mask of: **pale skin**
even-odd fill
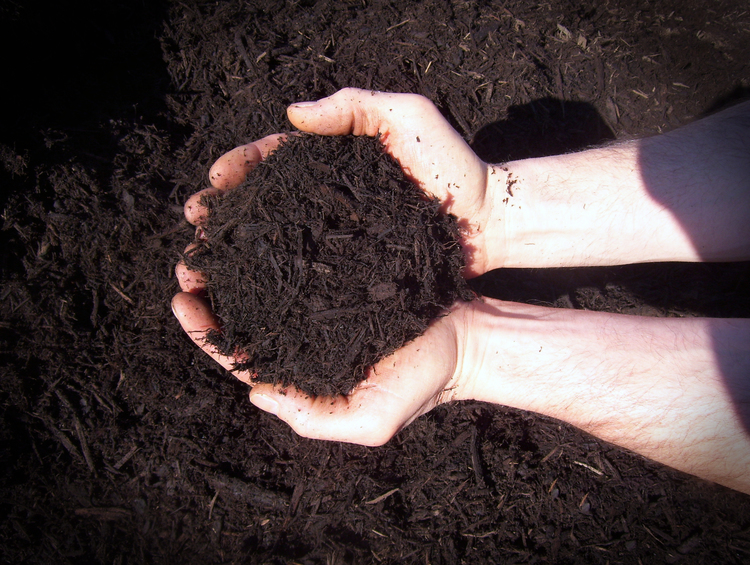
[[[251,372],[232,372],[251,387],[250,402],[279,417],[305,437],[380,446],[410,422],[442,402],[475,399],[541,413],[568,422],[600,438],[685,472],[750,494],[750,320],[650,318],[549,308],[484,299],[455,305],[449,314],[433,323],[425,334],[370,369],[366,380],[346,397],[311,397],[296,390],[255,383]],[[572,154],[494,165],[483,163],[429,101],[419,96],[345,89],[322,101],[291,105],[287,117],[299,130],[328,135],[380,135],[386,148],[425,192],[440,197],[445,211],[457,215],[464,229],[463,245],[467,252],[467,278],[500,267],[544,267],[609,265],[653,261],[750,260],[750,105],[744,104],[665,135]],[[172,299],[175,315],[194,342],[231,372],[235,358],[220,356],[203,341],[206,330],[221,328],[200,294],[206,280],[178,264],[177,275],[182,291]],[[271,136],[226,153],[211,167],[210,177],[214,192],[231,189],[278,144],[278,136]],[[195,194],[184,207],[187,219],[199,227],[206,214]]]

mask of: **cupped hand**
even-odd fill
[[[228,371],[253,388],[249,400],[262,410],[272,413],[287,423],[302,437],[354,443],[371,446],[382,445],[413,420],[440,404],[465,397],[465,374],[469,372],[466,352],[469,323],[474,304],[462,302],[455,304],[449,314],[434,321],[422,335],[368,369],[367,377],[346,396],[327,397],[310,395],[294,388],[254,382],[254,373],[232,369],[237,358],[219,354],[204,338],[209,329],[219,330],[219,323],[202,297],[190,292],[182,292],[175,296],[172,303],[173,310],[184,329],[196,344]]]
[[[422,335],[368,369],[367,378],[356,386],[351,393],[334,397],[312,396],[291,387],[285,388],[268,384],[257,384],[250,394],[250,401],[260,408],[277,416],[289,424],[300,436],[372,446],[384,444],[401,429],[439,404],[463,397],[463,369],[466,329],[466,313],[473,307],[468,303],[457,303],[448,315],[434,321]]]
[[[294,126],[303,131],[323,135],[356,135],[379,136],[387,152],[398,161],[405,173],[426,193],[437,197],[443,204],[442,211],[456,216],[463,231],[462,243],[466,256],[466,267],[464,273],[467,278],[481,275],[492,267],[487,250],[487,232],[493,212],[498,223],[497,212],[492,210],[492,200],[488,186],[493,168],[482,161],[442,115],[432,102],[421,95],[377,92],[352,88],[347,88],[319,101],[292,104],[287,110],[288,118]],[[491,244],[497,246],[504,244],[495,232]]]
[[[205,277],[180,263],[175,270],[182,292],[173,297],[172,308],[183,328],[195,343],[222,366],[253,388],[249,399],[258,407],[276,415],[305,437],[374,445],[385,443],[400,429],[438,404],[457,398],[461,382],[467,304],[458,303],[448,315],[435,320],[424,334],[369,369],[365,380],[347,396],[314,397],[294,389],[256,383],[251,372],[233,370],[237,357],[222,355],[204,339],[209,330],[220,330],[219,322],[202,296],[205,285]],[[463,228],[462,244],[467,253],[466,277],[482,274],[489,267],[485,247],[485,228],[491,212],[487,190],[489,167],[478,158],[432,103],[419,95],[382,93],[353,89],[345,89],[319,101],[294,104],[288,108],[289,119],[299,130],[324,135],[378,135],[386,150],[399,162],[405,173],[427,193],[441,200],[444,212],[454,214]],[[199,200],[208,192],[216,193],[239,186],[251,170],[279,145],[282,135],[274,135],[234,149],[218,159],[209,172],[212,187],[193,195],[185,204],[185,215],[188,221],[200,228],[208,212]]]

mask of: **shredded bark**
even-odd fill
[[[187,259],[189,266],[208,276],[207,291],[214,310],[222,322],[221,332],[211,332],[207,339],[226,355],[241,353],[237,368],[257,371],[259,381],[294,385],[311,394],[347,393],[366,376],[366,369],[424,332],[430,322],[459,299],[471,300],[473,296],[461,274],[464,264],[458,225],[454,217],[441,213],[438,199],[426,197],[374,138],[293,136],[253,172],[244,185],[225,194],[204,199],[209,210],[205,232],[197,250]]]

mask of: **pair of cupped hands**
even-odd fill
[[[311,396],[293,388],[255,382],[253,372],[234,370],[235,358],[221,355],[204,338],[209,329],[220,330],[220,324],[202,295],[206,278],[179,263],[176,272],[181,290],[172,300],[172,310],[189,337],[205,352],[236,377],[251,386],[250,401],[261,409],[276,415],[302,436],[369,445],[381,445],[416,418],[443,402],[470,398],[475,378],[470,350],[473,303],[456,303],[447,315],[434,321],[424,334],[369,369],[365,380],[346,396],[329,397]],[[462,244],[466,253],[465,277],[478,276],[491,268],[487,247],[502,245],[501,241],[487,241],[486,227],[492,211],[488,190],[490,167],[477,156],[428,99],[417,95],[386,93],[347,88],[319,101],[292,104],[287,110],[289,120],[298,130],[323,135],[378,135],[387,152],[399,162],[403,170],[424,192],[441,200],[444,212],[457,216],[463,232]],[[207,211],[200,201],[205,193],[220,193],[240,185],[251,170],[279,145],[285,134],[275,134],[234,149],[220,157],[210,169],[209,175],[212,186],[190,197],[185,206],[186,220],[199,227],[205,220]]]

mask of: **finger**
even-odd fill
[[[184,206],[184,214],[187,221],[196,226],[204,225],[208,215],[208,209],[201,201],[204,196],[217,195],[220,191],[215,188],[207,188],[196,193],[189,197]]]
[[[192,195],[187,201],[184,208],[185,217],[192,224],[197,226],[205,224],[208,213],[208,209],[200,202],[204,196],[219,194],[221,191],[236,187],[244,181],[248,173],[261,161],[277,148],[280,142],[285,138],[285,134],[273,134],[246,145],[238,147],[220,157],[211,168],[209,175],[213,187],[202,190]]]
[[[204,274],[199,271],[189,269],[182,259],[175,266],[175,274],[182,291],[195,294],[200,293],[204,290],[208,279]],[[184,255],[189,256],[192,251],[199,246],[195,243],[191,243],[185,248]]]
[[[274,134],[248,144],[236,148],[224,154],[214,163],[209,172],[209,178],[213,187],[220,190],[230,189],[239,186],[245,179],[248,173],[253,169],[274,150],[278,147],[279,143],[285,138],[285,134]]]
[[[207,302],[199,296],[186,292],[181,292],[174,296],[172,302],[172,310],[184,330],[193,341],[206,353],[224,368],[246,384],[252,385],[254,374],[249,371],[242,371],[233,369],[237,358],[220,354],[215,347],[206,341],[206,337],[209,330],[220,330],[219,321],[211,311]]]
[[[330,96],[314,102],[302,102],[290,105],[286,112],[293,125],[303,131],[324,135],[364,135],[373,136],[388,132],[392,124],[410,127],[414,114],[423,121],[440,115],[436,108],[425,98],[420,95],[388,93],[351,88],[345,88]]]
[[[287,137],[287,134],[271,134],[254,142],[260,151],[262,160],[266,159],[271,153],[277,149],[281,142],[285,141]]]

